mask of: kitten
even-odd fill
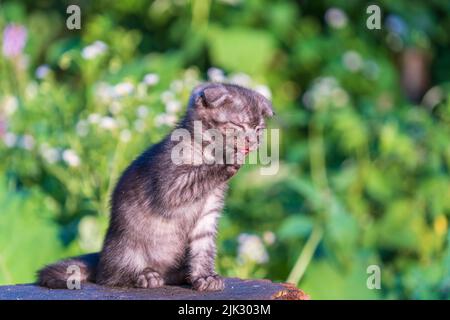
[[[265,124],[265,118],[273,115],[271,103],[259,93],[236,85],[215,83],[207,83],[194,89],[189,100],[187,112],[175,129],[184,129],[193,134],[195,121],[201,121],[204,142],[190,145],[194,152],[201,152],[203,158],[208,157],[202,152],[205,142],[210,140],[205,131],[214,129],[224,136],[231,130],[246,134],[245,146],[234,141],[228,142],[224,147],[225,154],[229,154],[230,146],[240,160],[233,163],[218,161],[211,164],[173,164],[172,151],[179,142],[172,140],[170,134],[157,144],[151,147],[133,161],[123,173],[112,194],[110,223],[101,252],[81,256],[61,261],[47,266],[38,272],[38,284],[52,288],[67,288],[67,270],[70,265],[77,265],[81,271],[81,282],[88,281],[107,286],[151,288],[167,285],[190,283],[195,290],[204,291],[223,290],[224,282],[215,271],[216,239],[218,219],[222,209],[228,181],[240,168],[243,156],[258,147]]]

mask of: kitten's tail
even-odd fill
[[[54,289],[68,289],[68,279],[72,284],[72,280],[79,281],[80,285],[83,282],[95,282],[95,276],[99,258],[99,253],[92,253],[59,261],[55,263],[46,266],[37,272],[37,283],[42,286]]]

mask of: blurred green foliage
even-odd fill
[[[450,9],[446,1],[378,1],[383,13],[381,30],[366,29],[367,3],[354,1],[166,0],[100,1],[2,1],[0,17],[3,49],[7,43],[6,28],[11,25],[26,27],[25,49],[15,56],[0,55],[0,208],[0,284],[33,281],[36,268],[60,258],[99,249],[107,225],[109,193],[121,171],[136,155],[167,133],[185,105],[193,85],[208,79],[234,82],[271,92],[277,114],[270,127],[281,129],[280,170],[276,176],[260,176],[258,167],[248,165],[234,178],[220,228],[218,268],[225,276],[264,277],[279,281],[294,281],[314,298],[387,299],[444,299],[450,297],[450,238],[447,227],[450,214],[450,46]],[[82,10],[82,30],[66,30],[66,7],[77,2]],[[366,285],[368,265],[381,266],[381,290],[369,290]]]

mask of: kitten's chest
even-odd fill
[[[226,184],[213,190],[198,201],[194,203],[187,205],[180,210],[185,213],[181,215],[182,218],[179,222],[181,228],[188,234],[199,224],[204,217],[208,215],[215,216],[219,216],[223,208],[226,189]]]

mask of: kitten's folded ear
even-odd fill
[[[199,97],[201,97],[204,106],[214,108],[218,107],[226,103],[232,103],[232,97],[230,93],[224,85],[218,84],[208,84],[201,87],[195,90]]]
[[[269,118],[274,116],[275,114],[272,104],[268,99],[262,96],[261,96],[259,100],[260,102],[260,106],[262,111],[262,115]]]

